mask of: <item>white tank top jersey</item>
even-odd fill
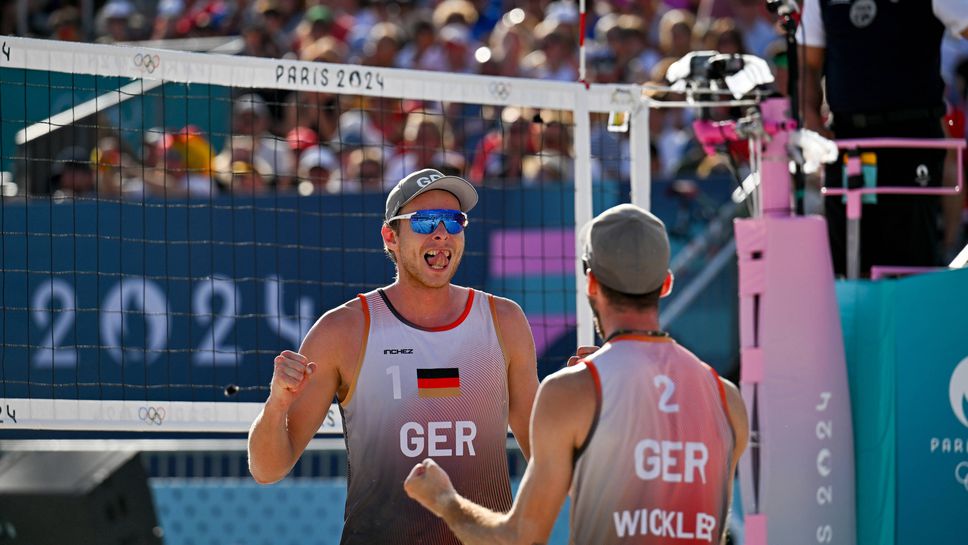
[[[669,337],[623,333],[606,343],[600,350],[583,360],[595,380],[599,410],[585,444],[577,451],[572,487],[571,543],[578,545],[607,544],[673,545],[718,544],[729,505],[728,488],[730,461],[735,440],[729,417],[725,391],[715,371]]]
[[[367,315],[367,326],[358,377],[341,406],[348,462],[348,491],[341,544],[459,544],[458,540],[441,520],[404,494],[403,483],[415,463],[432,456],[449,474],[457,490],[466,497],[495,511],[509,511],[512,500],[509,481],[506,449],[509,403],[506,359],[494,311],[493,296],[470,289],[464,312],[453,324],[431,329],[416,326],[401,316],[381,289],[359,296]]]

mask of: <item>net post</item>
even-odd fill
[[[645,210],[650,210],[651,204],[651,158],[649,142],[649,120],[650,110],[647,100],[637,104],[631,111],[630,130],[630,162],[631,202]]]
[[[591,134],[588,103],[584,87],[576,85],[574,114],[575,123],[575,256],[576,308],[576,330],[578,346],[592,345],[594,341],[591,309],[585,297],[585,279],[581,264],[582,249],[579,234],[582,228],[593,218],[593,201],[591,171]]]

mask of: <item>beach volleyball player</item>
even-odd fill
[[[249,468],[257,481],[267,483],[281,480],[291,469],[324,419],[335,394],[342,412],[348,460],[348,491],[341,544],[458,544],[445,523],[406,496],[402,484],[415,462],[433,456],[471,500],[497,512],[511,508],[506,445],[509,424],[525,457],[530,455],[528,423],[537,385],[535,350],[530,327],[520,307],[511,301],[450,283],[463,257],[468,214],[479,198],[473,186],[461,178],[425,168],[402,179],[388,195],[381,234],[387,253],[396,264],[397,276],[391,285],[363,294],[322,316],[306,336],[298,352],[286,351],[276,357],[269,397],[249,432]]]
[[[545,543],[567,493],[571,495],[571,544],[693,544],[722,542],[736,464],[749,436],[747,414],[738,390],[658,327],[658,300],[671,289],[668,240],[664,225],[653,215],[628,203],[611,208],[593,220],[582,233],[586,292],[595,315],[596,329],[605,342],[599,350],[545,379],[538,393],[531,422],[532,456],[511,512],[496,513],[467,498],[464,490],[432,456],[414,466],[404,486],[408,494],[447,522],[464,544]]]

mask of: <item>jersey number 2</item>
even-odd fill
[[[658,405],[660,411],[668,413],[679,412],[679,405],[676,403],[670,403],[676,388],[675,384],[667,375],[657,375],[653,380],[655,387],[659,389],[661,393]]]

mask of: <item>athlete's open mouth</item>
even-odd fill
[[[431,250],[425,253],[424,258],[427,263],[432,269],[439,270],[445,269],[449,264],[451,257],[451,250],[441,249],[443,250]]]

